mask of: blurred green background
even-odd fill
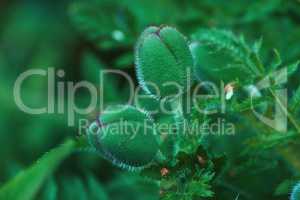
[[[267,61],[272,58],[272,49],[277,48],[286,64],[300,58],[300,0],[263,0],[259,1],[245,0],[115,0],[84,0],[80,1],[56,0],[17,0],[1,0],[0,5],[0,156],[0,185],[7,181],[23,169],[32,163],[44,153],[61,143],[65,138],[78,136],[78,126],[68,128],[66,114],[53,114],[31,115],[24,113],[16,106],[13,96],[13,90],[14,82],[21,73],[29,69],[47,69],[51,67],[65,70],[65,77],[57,80],[65,82],[70,81],[76,82],[84,80],[97,84],[99,79],[96,73],[102,69],[119,69],[130,74],[134,78],[133,52],[135,43],[139,35],[147,26],[165,24],[174,26],[188,37],[199,28],[222,28],[231,30],[236,33],[242,33],[248,39],[253,41],[262,37],[264,44],[262,53]],[[55,174],[47,183],[36,199],[131,199],[155,199],[157,195],[157,187],[135,175],[122,172],[96,155],[82,152],[73,155],[63,162]],[[38,107],[46,105],[47,101],[47,79],[43,77],[32,77],[24,82],[22,89],[22,97],[27,105]],[[107,92],[104,97],[106,105],[113,103],[121,103],[125,101],[128,94],[128,89],[123,80],[112,76],[104,86]],[[86,91],[80,91],[76,97],[76,103],[85,108],[90,97]],[[82,117],[94,120],[98,110],[86,116],[76,116],[77,120]],[[299,73],[294,76],[292,80],[297,80]]]

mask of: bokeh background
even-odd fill
[[[199,28],[219,28],[228,29],[238,34],[244,34],[248,40],[253,41],[262,37],[264,42],[262,53],[267,60],[272,58],[272,49],[277,49],[286,63],[290,63],[300,58],[300,0],[263,0],[259,1],[245,0],[109,0],[85,0],[79,1],[57,0],[0,0],[0,7],[0,186],[32,163],[45,152],[61,143],[65,138],[78,136],[78,126],[67,127],[67,114],[53,114],[31,115],[24,113],[16,106],[13,96],[13,90],[14,82],[21,73],[29,69],[46,69],[50,67],[65,70],[65,77],[56,80],[65,82],[87,80],[95,84],[99,83],[98,71],[104,69],[119,69],[135,77],[133,61],[133,55],[134,45],[139,35],[147,26],[166,24],[174,26],[188,37]],[[129,199],[155,199],[157,195],[157,187],[133,174],[127,173],[116,168],[96,155],[80,152],[66,159],[56,172],[39,193],[37,199]],[[22,97],[27,105],[38,107],[46,105],[48,97],[47,90],[47,79],[43,77],[32,77],[24,82],[22,89]],[[110,77],[104,86],[106,93],[104,98],[106,105],[114,103],[121,103],[125,101],[128,95],[128,89],[122,78]],[[76,103],[84,108],[90,100],[87,91],[81,90],[76,97]],[[87,116],[76,116],[76,120],[82,117],[92,119],[96,117],[98,110]],[[291,79],[297,81],[298,73]],[[234,199],[235,195],[231,194],[228,198]]]

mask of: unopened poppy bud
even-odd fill
[[[184,36],[174,28],[166,26],[161,27],[149,27],[142,33],[137,44],[135,52],[135,61],[137,74],[140,86],[148,93],[159,99],[164,97],[177,95],[189,89],[189,79],[191,76],[193,65],[193,59],[186,40]]]
[[[96,121],[92,123],[88,131],[88,138],[91,145],[96,151],[115,164],[120,167],[125,168],[130,170],[134,170],[142,168],[151,162],[156,156],[159,147],[155,129],[151,117],[145,112],[131,106],[113,106],[102,113]]]

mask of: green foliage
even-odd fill
[[[166,160],[160,163],[158,163],[143,171],[142,174],[143,176],[153,178],[160,181],[161,195],[161,199],[172,199],[177,198],[190,199],[202,197],[212,197],[213,194],[210,183],[216,174],[212,171],[217,169],[213,167],[216,162],[217,164],[216,160],[210,160],[203,149],[200,148],[195,151],[188,152],[181,151],[176,154],[176,158],[173,162],[169,160]],[[163,170],[167,170],[166,174],[162,176]],[[200,159],[204,159],[202,163]]]
[[[73,3],[70,9],[70,17],[76,28],[86,36],[86,38],[94,42],[98,47],[102,49],[106,49],[122,47],[130,45],[132,42],[133,38],[129,38],[132,36],[131,17],[128,12],[127,8],[119,4],[112,2],[108,0],[90,0],[86,1],[80,1]]]
[[[300,3],[296,0],[227,1],[197,0],[113,0],[37,1],[13,1],[1,1],[0,23],[1,46],[0,51],[0,184],[0,199],[75,199],[132,200],[181,199],[188,200],[201,199],[277,200],[290,198],[292,190],[297,191],[300,169],[299,153],[300,109],[299,65],[300,51],[299,41],[300,35]],[[126,109],[117,111],[115,105],[103,111],[97,109],[86,115],[75,115],[76,119],[83,118],[95,120],[89,130],[101,128],[97,134],[82,135],[85,131],[67,127],[67,116],[62,114],[47,114],[35,116],[22,113],[15,104],[12,93],[14,82],[20,74],[28,69],[47,69],[49,67],[65,70],[65,77],[55,77],[56,82],[64,83],[67,91],[67,82],[89,81],[95,85],[105,107],[117,104],[125,104],[130,93],[126,80],[117,76],[98,76],[106,69],[112,70],[119,69],[133,78],[133,82],[142,86],[148,81],[161,85],[167,81],[174,81],[182,86],[184,92],[173,103],[162,99],[178,90],[160,88],[162,93],[159,97],[155,91],[144,86],[139,93],[146,96],[132,107],[120,106]],[[22,89],[22,98],[25,104],[38,108],[46,105],[48,88],[46,76],[33,76],[24,82]],[[273,129],[258,120],[253,111],[272,119],[278,105],[286,117],[288,130],[283,133]],[[117,134],[114,130],[123,128],[122,119],[133,127],[147,125],[147,136],[140,130],[134,138],[131,132],[127,135]],[[184,125],[191,126],[196,123],[202,124],[206,127],[225,127],[229,124],[234,124],[234,134],[227,135],[211,129],[184,129]],[[71,136],[75,137],[79,131],[80,137],[52,150],[35,163],[38,156]],[[220,94],[215,96],[210,87],[195,88],[204,81],[211,81],[217,84]],[[90,101],[90,95],[78,90],[75,101],[81,105]],[[256,84],[267,77],[271,86],[260,90]],[[196,98],[188,102],[193,92],[202,95],[213,94],[208,99]],[[287,103],[276,93],[281,89],[287,89]],[[287,69],[287,82],[275,86],[274,81],[286,79],[281,72]],[[162,103],[171,111],[168,115],[160,109],[153,113]],[[196,77],[189,86],[186,82],[187,76]],[[159,128],[161,124],[170,125],[172,129]],[[181,73],[187,68],[191,70],[192,74]],[[119,171],[118,167],[136,172]],[[294,192],[291,198],[296,199],[298,192]],[[228,88],[232,88],[232,95],[228,96]],[[33,161],[32,166],[24,170]],[[199,112],[199,107],[206,112]],[[116,112],[106,113],[111,109]],[[76,154],[69,156],[76,149]],[[212,114],[207,113],[218,110]]]
[[[64,188],[63,192],[60,194],[59,199],[64,199],[69,200],[78,198],[79,199],[86,200],[88,199],[88,195],[85,191],[85,187],[83,182],[77,177],[62,177],[62,179],[61,183]],[[100,194],[101,196],[101,193]]]
[[[158,183],[154,181],[147,179],[145,179],[139,176],[135,176],[131,174],[122,173],[122,175],[120,175],[114,180],[108,184],[108,189],[107,189],[109,193],[110,199],[123,200],[138,200],[142,199],[151,200],[159,199],[159,190]]]
[[[26,170],[20,173],[9,182],[2,187],[0,191],[0,199],[16,199],[14,200],[32,199],[38,191],[44,182],[54,171],[57,167],[62,161],[64,159],[68,156],[74,151],[75,147],[75,141],[69,140],[59,147],[52,150],[46,154],[34,164]]]
[[[257,77],[260,73],[260,69],[258,68],[261,64],[258,59],[258,55],[261,44],[261,41],[259,41],[252,47],[247,45],[243,36],[237,37],[230,31],[218,30],[198,30],[192,37],[195,43],[192,43],[191,48],[194,55],[194,59],[196,60],[196,76],[203,79],[208,80],[212,79],[221,80],[228,82],[233,81],[237,79],[240,81],[250,81]],[[243,77],[248,77],[248,79],[243,79]]]
[[[100,61],[95,54],[89,51],[83,54],[82,59],[81,68],[81,72],[83,75],[84,80],[88,80],[96,86],[100,91],[100,87],[103,90],[101,94],[102,95],[103,93],[103,104],[105,104],[108,102],[112,103],[122,101],[122,99],[125,99],[126,95],[121,93],[125,93],[127,91],[124,91],[120,92],[117,84],[117,80],[114,79],[114,77],[109,77],[105,76],[104,71],[106,68],[105,64]],[[104,93],[106,92],[104,91],[110,91],[108,92]]]

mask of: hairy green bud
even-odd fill
[[[153,27],[153,26],[146,29],[141,35],[137,44],[135,52],[135,61],[137,74],[140,86],[148,93],[159,99],[169,96],[173,96],[181,92],[185,92],[189,87],[189,77],[191,77],[193,63],[193,59],[186,40],[184,36],[174,28],[166,26],[160,27]]]
[[[141,169],[151,162],[155,157],[159,148],[156,132],[152,119],[147,113],[131,106],[114,106],[105,110],[94,123],[92,123],[88,131],[88,138],[91,145],[96,151],[115,164],[120,167],[132,170]]]

